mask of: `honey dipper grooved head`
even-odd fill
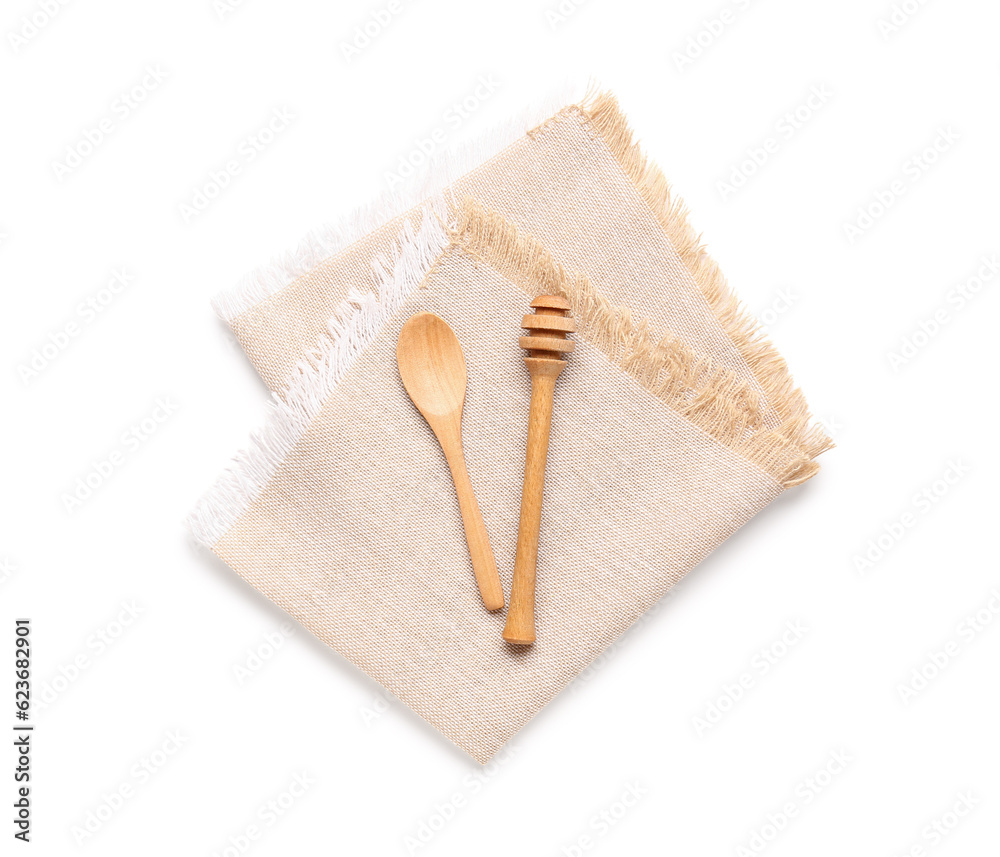
[[[522,327],[528,331],[528,335],[520,338],[520,346],[530,352],[530,356],[538,358],[560,359],[574,349],[574,343],[567,339],[567,334],[576,331],[575,321],[569,317],[570,303],[566,299],[556,295],[543,295],[534,299],[529,306],[535,309],[535,314],[523,316]]]

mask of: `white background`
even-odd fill
[[[999,249],[997,4],[980,0],[910,2],[895,33],[880,31],[892,3],[705,0],[682,4],[590,0],[578,6],[550,4],[406,0],[388,27],[348,63],[342,45],[384,3],[247,0],[221,15],[211,0],[166,3],[70,2],[23,44],[11,44],[40,3],[10,0],[0,14],[0,146],[2,489],[0,528],[0,713],[13,724],[13,618],[32,617],[34,691],[50,704],[34,713],[32,845],[12,843],[13,757],[6,737],[1,778],[4,853],[406,855],[423,831],[420,854],[661,854],[886,855],[996,855],[1000,846],[1000,606],[996,540],[996,274],[959,308],[958,289]],[[181,520],[262,418],[267,391],[209,305],[209,298],[316,226],[377,195],[416,139],[443,125],[450,143],[473,137],[563,84],[591,75],[615,91],[646,147],[667,173],[741,297],[761,317],[838,444],[816,479],[788,493],[716,553],[606,658],[515,738],[514,753],[483,769],[300,628],[242,684],[235,671],[289,620],[215,559],[191,547]],[[202,213],[186,222],[180,208],[281,107],[295,119]],[[86,503],[68,512],[62,495],[117,448],[122,462]],[[905,192],[852,243],[844,228],[898,178]],[[74,320],[80,333],[27,383],[18,368]],[[114,130],[67,176],[53,166],[106,116]],[[77,309],[121,268],[133,279],[88,325]],[[779,146],[734,195],[719,187],[768,136]],[[487,75],[500,85],[458,129],[443,119]],[[952,640],[947,665],[908,701],[899,688]],[[144,79],[148,65],[167,75],[127,117],[114,102]],[[796,620],[808,629],[764,675],[758,657]],[[833,94],[789,137],[781,117],[803,104],[814,86]],[[312,783],[279,817],[259,813],[303,772]],[[948,317],[902,366],[890,360],[941,309]],[[154,414],[158,397],[174,411],[138,444],[121,436]],[[959,137],[924,170],[912,161],[944,131]],[[856,561],[881,534],[886,555],[863,570]],[[74,833],[92,813],[108,818],[79,846]],[[678,54],[701,33],[702,54],[679,69]],[[753,684],[734,705],[724,699],[745,672]],[[172,756],[153,754],[174,731],[184,742]],[[108,817],[106,800],[125,785],[131,796]],[[976,806],[963,818],[947,814],[963,795]],[[707,731],[697,725],[716,705],[728,709]],[[140,615],[125,628],[115,623],[128,602]],[[616,803],[631,785],[642,796],[627,809]],[[701,32],[727,11],[719,36]],[[963,622],[983,610],[978,632]],[[830,752],[851,758],[842,771]]]

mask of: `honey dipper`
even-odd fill
[[[522,325],[529,333],[519,339],[520,346],[529,352],[525,360],[531,379],[531,394],[525,470],[512,589],[503,639],[514,645],[530,645],[536,640],[534,612],[537,552],[544,482],[555,382],[566,364],[563,356],[573,350],[575,344],[565,336],[575,330],[575,322],[569,315],[570,303],[562,297],[548,295],[538,297],[530,303],[536,314],[523,316]]]

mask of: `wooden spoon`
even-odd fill
[[[463,351],[457,337],[446,322],[432,313],[424,312],[413,316],[402,326],[397,345],[397,360],[401,378],[409,396],[435,433],[450,467],[458,498],[472,564],[483,602],[488,611],[495,611],[504,607],[504,596],[490,542],[466,467],[462,445],[461,422],[466,390],[467,374]]]

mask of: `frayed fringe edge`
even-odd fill
[[[536,240],[519,232],[508,220],[466,198],[453,219],[452,237],[455,245],[489,265],[532,295],[558,294],[570,301],[580,336],[602,351],[608,359],[681,416],[773,477],[785,488],[803,482],[818,470],[812,450],[822,445],[821,433],[816,437],[803,427],[798,417],[783,422],[777,429],[764,430],[763,404],[759,391],[731,371],[714,365],[710,358],[698,356],[691,348],[671,335],[656,336],[645,320],[634,320],[628,308],[610,304],[582,274],[568,273]]]
[[[420,179],[411,181],[408,188],[397,192],[389,191],[367,204],[356,209],[336,224],[325,226],[310,233],[296,247],[246,275],[233,287],[217,294],[211,303],[218,315],[228,323],[287,286],[323,262],[380,227],[444,192],[447,187],[463,176],[527,134],[531,134],[564,109],[571,107],[579,101],[584,87],[568,83],[558,93],[488,131],[483,135],[444,154],[427,165]]]
[[[248,447],[237,455],[230,466],[196,505],[186,522],[198,542],[211,549],[235,525],[261,493],[283,461],[321,410],[323,404],[361,353],[419,285],[432,265],[451,241],[445,222],[445,206],[440,200],[423,208],[419,228],[414,228],[409,219],[404,223],[392,260],[378,259],[373,265],[378,286],[376,293],[365,294],[352,290],[329,323],[330,335],[324,337],[313,352],[298,364],[284,393],[273,395],[263,427],[251,435]]]
[[[583,116],[604,141],[656,216],[704,296],[761,386],[768,401],[782,420],[782,427],[776,432],[784,441],[766,455],[781,457],[780,449],[790,444],[798,447],[809,461],[834,445],[819,427],[810,425],[811,419],[804,395],[795,385],[786,362],[763,332],[757,320],[740,303],[717,264],[706,251],[700,236],[689,222],[687,208],[681,199],[674,197],[666,177],[641,149],[615,97],[609,93],[590,90],[579,106]],[[818,470],[818,464],[810,467],[803,464],[787,475],[789,486],[806,480]]]

